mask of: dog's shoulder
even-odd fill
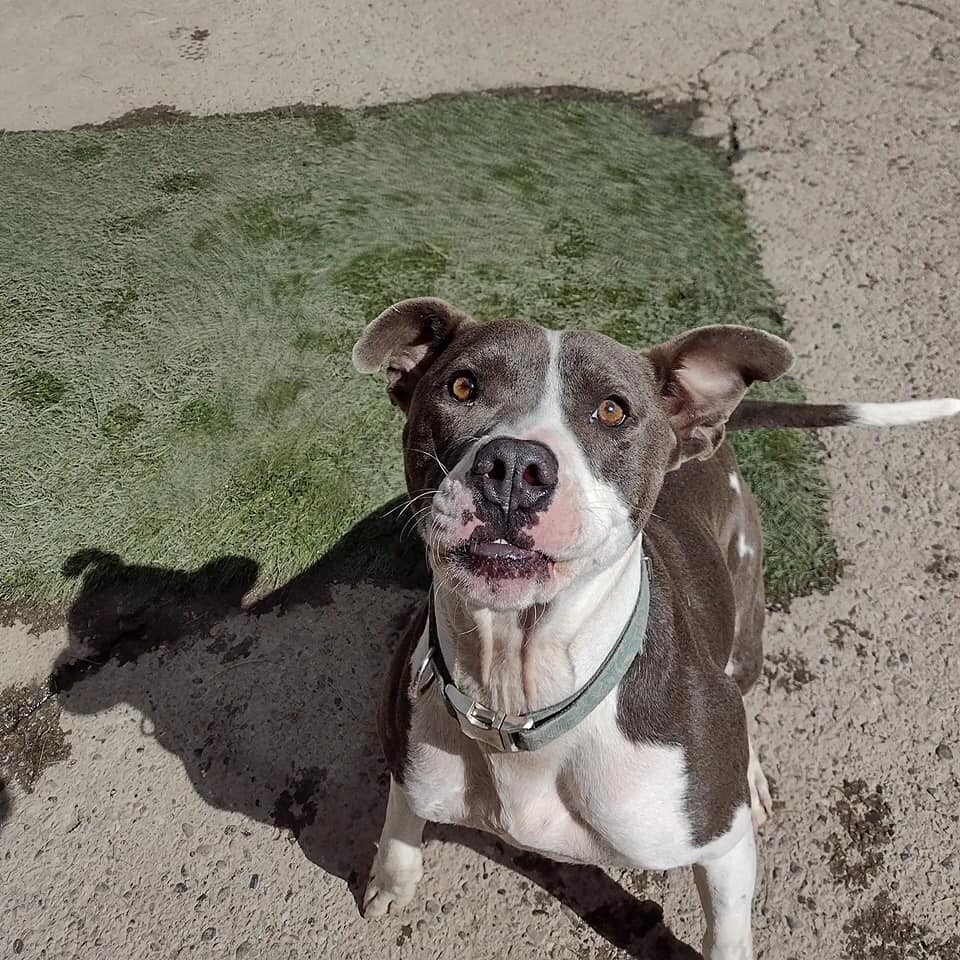
[[[408,623],[401,631],[397,645],[392,657],[378,711],[378,729],[381,743],[389,769],[395,781],[402,784],[407,759],[412,707],[410,698],[411,662],[414,651],[425,629],[427,616],[427,604],[425,599],[411,610]]]
[[[701,555],[705,546],[717,546],[721,549],[723,558],[727,559],[727,545],[734,527],[741,526],[748,513],[754,515],[756,508],[746,482],[741,474],[733,449],[725,441],[714,456],[704,461],[692,460],[666,475],[649,522],[655,531],[659,522],[678,541],[681,551],[676,558],[666,557],[672,568],[680,561]],[[664,543],[661,549],[669,551],[669,543]],[[682,571],[670,569],[671,575]]]

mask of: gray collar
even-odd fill
[[[643,556],[639,595],[631,616],[610,652],[586,684],[567,698],[551,706],[520,716],[500,713],[470,698],[457,687],[444,660],[438,636],[432,587],[429,596],[429,628],[427,653],[417,673],[417,691],[422,694],[435,680],[444,703],[466,736],[483,742],[497,750],[511,752],[536,750],[572,729],[589,715],[617,685],[637,656],[643,652],[650,602],[650,582],[649,557]]]

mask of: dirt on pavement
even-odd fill
[[[359,919],[355,901],[381,821],[385,784],[371,725],[374,693],[398,622],[416,592],[383,583],[334,584],[323,578],[303,585],[314,603],[244,614],[231,597],[200,611],[164,596],[159,617],[146,617],[136,596],[99,597],[112,627],[75,617],[68,626],[37,630],[22,622],[0,627],[2,729],[29,742],[33,760],[0,796],[0,949],[27,957],[545,957],[690,956],[657,924],[659,907],[677,938],[698,945],[702,923],[689,872],[606,874],[544,866],[469,834],[435,829],[428,836],[422,897],[402,915],[377,924]],[[847,0],[524,4],[311,5],[210,2],[119,8],[103,1],[16,3],[6,9],[1,45],[0,128],[43,128],[95,123],[160,104],[191,113],[251,111],[299,101],[350,106],[502,85],[574,84],[698,101],[698,131],[740,143],[734,170],[763,246],[766,272],[781,292],[799,362],[795,372],[812,400],[884,400],[960,393],[960,354],[954,318],[960,314],[960,113],[960,13],[944,0]],[[770,619],[766,676],[748,703],[779,809],[763,832],[754,932],[758,958],[955,958],[960,956],[960,675],[958,577],[960,498],[956,422],[825,434],[825,474],[833,492],[830,521],[846,571],[830,594],[802,598]],[[43,685],[53,669],[61,697],[46,700]],[[87,666],[55,671],[81,652]]]

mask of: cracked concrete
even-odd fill
[[[763,247],[766,272],[780,290],[808,396],[819,400],[958,395],[960,363],[955,317],[960,315],[960,110],[960,16],[949,3],[866,0],[737,0],[465,5],[387,2],[378,6],[175,2],[153,10],[92,0],[7,4],[1,46],[0,128],[68,127],[163,102],[193,113],[252,110],[304,100],[350,106],[509,84],[575,84],[702,101],[701,133],[738,138],[741,154],[734,168]],[[369,730],[363,657],[377,660],[410,593],[361,584],[328,589],[328,604],[253,617],[227,612],[124,665],[108,663],[64,693],[60,725],[72,749],[68,759],[45,768],[30,795],[14,785],[0,843],[0,940],[25,956],[195,956],[612,957],[632,927],[637,955],[658,956],[640,934],[652,924],[650,909],[628,912],[598,876],[538,875],[532,865],[464,835],[435,831],[428,842],[423,896],[403,915],[379,925],[359,920],[353,898],[379,825],[384,790]],[[960,678],[957,556],[960,552],[959,426],[944,424],[824,434],[826,476],[833,491],[830,519],[846,572],[830,595],[805,597],[771,618],[767,643],[772,668],[749,702],[761,757],[775,787],[779,810],[763,833],[755,925],[757,954],[767,959],[913,956],[954,960],[960,953]],[[5,685],[41,682],[65,647],[65,631],[6,626],[0,636]],[[677,936],[696,944],[701,923],[689,876],[678,873],[616,876],[626,891],[659,903]],[[224,652],[246,642],[246,655],[224,664]]]

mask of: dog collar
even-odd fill
[[[567,698],[551,706],[521,716],[498,712],[464,694],[456,685],[444,659],[439,640],[434,607],[434,592],[431,586],[428,603],[428,649],[417,674],[416,683],[418,694],[422,694],[435,682],[448,711],[458,721],[464,735],[504,752],[535,751],[578,725],[600,704],[619,682],[635,659],[643,650],[650,605],[650,582],[649,557],[643,556],[640,590],[633,612],[609,653],[586,684]]]

